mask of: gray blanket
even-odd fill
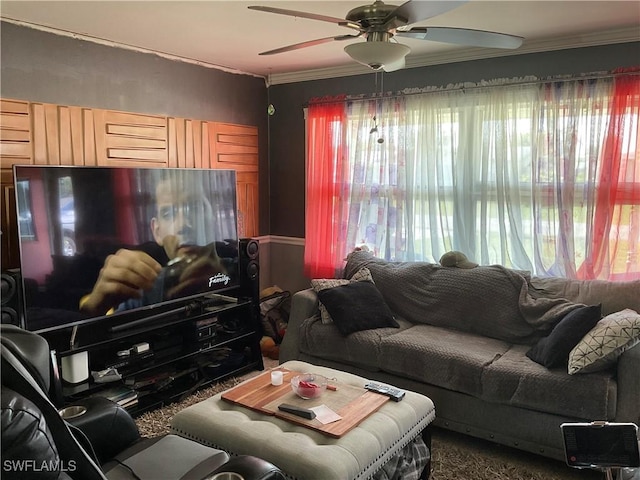
[[[421,262],[389,262],[374,257],[368,252],[358,251],[349,255],[345,269],[345,278],[349,278],[361,268],[366,267],[370,270],[375,283],[389,306],[397,315],[414,323],[423,323],[466,331],[510,342],[528,344],[547,332],[569,312],[583,305],[560,298],[549,298],[541,296],[530,284],[530,275],[496,265],[462,269]]]

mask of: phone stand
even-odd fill
[[[618,467],[608,467],[600,470],[605,472],[605,480],[640,480],[640,468]]]
[[[640,442],[638,436],[638,426],[632,423],[612,423],[601,421],[587,423],[565,423],[561,425],[567,465],[576,468],[589,468],[605,472],[606,480],[640,480]]]
[[[636,480],[640,479],[640,471],[636,468],[632,469],[636,472],[628,475],[623,475],[623,471],[631,469],[623,467],[608,467],[603,469],[605,477],[603,477],[607,480]]]

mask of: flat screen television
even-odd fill
[[[235,171],[229,170],[105,167],[14,166],[14,173],[24,305],[24,326],[27,330],[45,332],[102,319],[121,325],[140,321],[146,317],[186,305],[197,298],[212,297],[239,286],[239,268]]]

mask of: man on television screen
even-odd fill
[[[166,170],[157,181],[155,189],[155,208],[150,223],[153,239],[169,260],[164,267],[160,262],[142,249],[121,249],[107,258],[92,291],[81,300],[81,311],[93,315],[107,314],[111,311],[126,310],[202,292],[211,287],[211,281],[220,282],[228,281],[225,268],[216,251],[214,239],[210,238],[214,219],[213,210],[198,178],[193,175],[186,175],[178,170]]]

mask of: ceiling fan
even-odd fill
[[[363,37],[367,41],[350,44],[344,48],[345,52],[355,60],[375,70],[383,70],[388,72],[404,68],[406,55],[411,51],[408,46],[398,43],[394,37],[404,37],[422,40],[490,48],[513,49],[517,48],[523,43],[523,38],[518,36],[481,30],[450,27],[424,27],[411,25],[439,15],[463,5],[469,1],[441,1],[409,0],[399,6],[385,4],[382,0],[375,0],[374,3],[357,7],[349,11],[344,19],[311,13],[265,6],[248,6],[249,9],[333,23],[354,30],[355,33],[311,40],[263,52],[259,55],[271,55],[300,49],[333,41],[343,41]]]

